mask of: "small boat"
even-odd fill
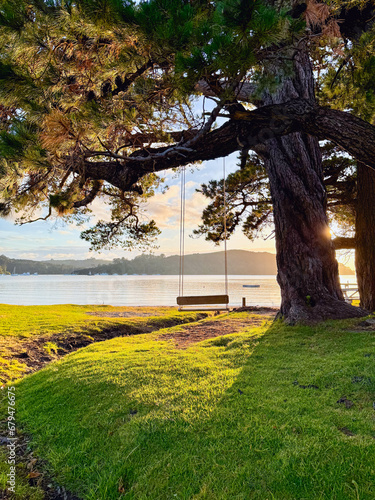
[[[259,285],[242,285],[243,287],[248,288],[258,288],[261,286]]]

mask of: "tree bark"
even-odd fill
[[[343,148],[358,160],[375,169],[375,126],[347,112],[320,107],[312,100],[285,94],[285,101],[281,104],[273,104],[251,111],[237,111],[227,123],[205,135],[190,148],[184,149],[185,140],[181,140],[178,144],[173,144],[156,148],[138,149],[129,156],[117,155],[107,151],[86,151],[76,158],[66,158],[71,170],[81,174],[83,169],[87,178],[106,181],[125,191],[129,191],[145,174],[179,167],[193,162],[210,160],[222,157],[244,148],[255,150],[271,138],[283,137],[299,130],[318,138],[330,140]],[[190,141],[191,131],[174,133],[182,137],[185,135]],[[96,157],[108,156],[105,161],[97,161]]]
[[[264,137],[271,136],[281,137],[296,131],[301,131],[314,136],[321,140],[329,140],[338,145],[357,159],[370,167],[375,168],[375,126],[350,113],[342,111],[319,106],[314,100],[299,97],[286,100],[282,103],[273,104],[251,111],[236,111],[231,115],[234,120],[247,121],[249,125],[247,130],[243,130],[244,136],[242,141],[255,146],[263,141]]]
[[[360,298],[360,306],[370,311],[375,311],[375,171],[358,161],[357,166],[357,192],[356,219],[356,239],[355,262]]]
[[[300,133],[294,133],[285,137],[271,138],[255,149],[263,157],[269,178],[273,204],[275,228],[278,272],[277,279],[281,289],[281,306],[280,313],[289,323],[318,321],[330,318],[344,318],[362,316],[364,312],[347,304],[344,300],[339,281],[338,268],[333,244],[330,238],[326,213],[326,193],[324,185],[322,163],[319,144],[316,138]],[[295,54],[295,76],[291,79],[286,79],[276,94],[265,96],[265,105],[279,104],[293,98],[299,97],[314,102],[314,85],[311,65],[307,53],[300,51]]]
[[[307,51],[299,50],[294,55],[294,78],[286,78],[276,94],[264,96],[264,107],[252,112],[244,112],[218,129],[208,133],[188,148],[189,141],[166,147],[135,151],[130,157],[117,157],[115,161],[85,162],[85,174],[94,179],[103,179],[124,190],[129,190],[147,172],[169,169],[195,161],[220,157],[247,146],[256,151],[263,157],[269,176],[274,210],[278,271],[278,280],[282,294],[281,314],[289,323],[318,321],[330,318],[358,317],[366,313],[361,309],[352,307],[344,301],[339,282],[338,269],[333,243],[330,238],[325,210],[326,198],[318,139],[312,135],[328,138],[348,148],[360,148],[362,156],[366,156],[366,163],[375,161],[362,141],[372,139],[365,131],[370,127],[373,133],[373,145],[375,150],[375,127],[347,113],[321,108],[315,104],[313,75]],[[354,143],[349,140],[352,133],[359,138]],[[281,68],[285,61],[280,61]],[[308,131],[302,133],[296,130]]]

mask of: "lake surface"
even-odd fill
[[[51,275],[14,276],[0,275],[0,303],[19,305],[85,304],[101,304],[119,306],[175,306],[179,288],[179,277],[160,275],[98,276]],[[280,293],[275,276],[248,275],[244,276],[229,276],[229,293],[231,306],[239,306],[242,302],[242,297],[246,297],[247,305],[269,306],[278,307],[280,303]],[[225,293],[223,276],[184,276],[184,295],[213,295]],[[356,276],[341,276],[342,283],[356,283]],[[244,288],[243,285],[260,285],[260,288]]]

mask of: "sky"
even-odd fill
[[[78,227],[73,224],[67,224],[60,220],[51,221],[41,221],[21,226],[14,225],[14,217],[0,218],[0,253],[11,258],[19,258],[36,260],[61,259],[83,259],[90,258],[107,259],[122,258],[131,259],[140,254],[138,250],[128,251],[120,248],[101,252],[89,252],[89,243],[79,238],[82,227]],[[202,183],[206,183],[212,179],[220,179],[223,175],[223,160],[208,161],[193,169],[186,169],[186,191],[185,254],[194,253],[205,253],[223,250],[223,244],[218,247],[212,243],[204,241],[204,237],[196,238],[191,238],[192,232],[200,223],[202,210],[208,202],[201,194],[195,191]],[[180,203],[180,178],[178,174],[173,172],[166,172],[165,177],[169,189],[165,193],[159,192],[149,201],[147,208],[148,216],[156,221],[161,232],[157,242],[159,247],[153,252],[157,254],[174,255],[179,253]],[[271,237],[265,240],[260,238],[250,242],[239,230],[228,240],[228,249],[242,249],[251,251],[275,253],[275,240]],[[97,220],[106,216],[107,212],[102,202],[95,201],[93,205],[95,216],[91,221],[92,225]],[[354,269],[354,260],[353,255],[346,252],[338,252],[338,260]],[[226,173],[236,170],[237,155],[231,155],[226,160]]]
[[[14,224],[14,215],[7,218],[0,218],[0,253],[10,258],[18,258],[35,260],[84,259],[90,258],[105,259],[124,258],[131,259],[140,254],[139,250],[128,251],[120,248],[100,252],[93,252],[89,250],[89,243],[80,238],[80,232],[90,225],[79,227],[73,224],[67,224],[61,220],[47,221],[39,221],[21,226]],[[223,160],[205,162],[201,165],[192,169],[186,169],[186,207],[185,230],[185,254],[194,253],[205,253],[223,250],[223,243],[218,247],[212,243],[205,241],[204,237],[191,238],[192,232],[200,223],[202,211],[208,201],[200,194],[195,191],[202,183],[206,183],[212,179],[220,179],[223,175]],[[147,206],[147,215],[156,221],[161,233],[157,241],[158,248],[154,250],[154,254],[174,255],[179,253],[180,203],[180,178],[178,174],[173,172],[166,172],[164,177],[169,188],[165,193],[159,192],[150,200]],[[268,239],[258,238],[253,241],[249,240],[239,230],[228,240],[228,249],[241,249],[258,252],[266,252],[275,253],[275,242],[271,235]],[[93,208],[95,216],[91,221],[90,226],[100,218],[104,218],[109,214],[101,201],[94,201]],[[354,257],[352,253],[338,252],[338,260],[354,269]],[[226,160],[226,174],[235,171],[237,160],[236,155],[231,155]]]
[[[108,259],[121,258],[132,259],[142,252],[135,249],[130,251],[118,248],[100,252],[91,252],[89,243],[80,238],[80,232],[93,225],[100,219],[108,218],[108,211],[102,201],[95,200],[91,207],[94,215],[89,224],[79,227],[73,224],[68,224],[60,219],[48,221],[39,221],[21,226],[14,224],[15,215],[0,219],[0,253],[10,258],[18,258],[35,260],[64,259],[85,259],[89,258]],[[195,192],[200,185],[214,179],[223,179],[223,159],[205,162],[192,168],[186,168],[186,207],[185,230],[185,254],[194,253],[206,253],[223,249],[223,244],[217,246],[210,242],[205,241],[204,237],[192,238],[192,231],[199,225],[203,208],[207,205],[207,200],[202,194]],[[174,255],[179,253],[180,205],[180,177],[178,173],[168,171],[164,173],[165,183],[169,188],[166,192],[158,191],[154,197],[150,199],[146,208],[148,217],[155,220],[161,232],[157,241],[158,248],[152,250],[154,254]],[[240,249],[258,252],[276,253],[274,240],[271,234],[273,228],[269,228],[268,239],[258,238],[253,241],[248,240],[238,228],[228,241],[228,249]],[[354,269],[354,252],[342,251],[337,253],[338,260]],[[225,159],[226,174],[237,170],[237,155],[233,154]]]
[[[48,221],[39,221],[21,226],[13,224],[15,217],[11,215],[7,218],[0,218],[0,253],[12,258],[20,258],[36,260],[59,259],[74,259],[97,258],[104,259],[123,258],[131,259],[140,254],[137,250],[128,251],[121,249],[100,252],[89,252],[89,243],[79,238],[82,227],[77,227],[73,224],[67,224],[60,220]],[[204,253],[221,250],[223,246],[217,247],[212,243],[204,241],[204,237],[191,239],[192,230],[197,227],[200,222],[202,210],[207,205],[207,200],[195,190],[203,183],[213,179],[220,179],[223,175],[223,160],[206,162],[193,169],[186,169],[186,193],[185,254],[194,253]],[[169,188],[165,193],[159,192],[148,202],[147,213],[149,217],[154,219],[162,232],[157,241],[158,247],[153,253],[171,255],[179,253],[180,196],[180,178],[178,174],[173,172],[166,172],[165,179]],[[265,251],[275,253],[274,239],[265,240],[261,239],[251,242],[238,231],[228,242],[228,249],[243,249],[255,251]],[[91,221],[90,226],[97,220],[106,216],[106,209],[102,202],[95,201],[93,205],[95,216]],[[226,174],[236,169],[236,155],[232,155],[226,159]]]

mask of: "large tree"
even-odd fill
[[[350,11],[333,11],[325,4],[311,0],[305,3],[290,1],[256,0],[252,2],[237,0],[212,1],[152,0],[138,4],[117,0],[43,1],[11,2],[2,0],[0,4],[1,41],[0,78],[0,99],[5,109],[15,110],[4,123],[1,138],[3,214],[13,208],[24,211],[21,217],[23,223],[44,205],[46,212],[37,218],[43,218],[58,214],[67,217],[83,218],[95,197],[106,197],[112,207],[112,222],[100,223],[83,235],[97,248],[104,244],[143,241],[158,234],[154,221],[142,222],[140,210],[143,200],[152,195],[160,171],[240,152],[253,150],[263,159],[269,179],[276,231],[278,274],[282,295],[281,313],[290,321],[358,316],[364,312],[344,303],[339,283],[337,264],[327,227],[326,198],[318,139],[327,139],[341,146],[368,167],[375,166],[375,129],[369,121],[349,112],[322,106],[316,101],[313,62],[320,50],[328,60],[340,37],[337,15],[350,16]],[[213,103],[201,116],[197,116],[193,101],[203,94]],[[367,35],[370,23],[363,24],[361,15],[356,28]],[[219,117],[225,119],[224,124],[216,126]]]
[[[327,213],[331,229],[334,235],[333,243],[336,250],[351,249],[355,250],[356,260],[356,272],[359,286],[361,307],[370,311],[375,311],[375,171],[365,165],[358,163],[334,145],[328,143],[322,147],[324,183],[327,193]],[[200,236],[204,235],[206,240],[219,244],[225,236],[230,237],[238,228],[251,240],[262,234],[268,238],[273,235],[273,212],[268,179],[264,164],[253,153],[242,159],[237,171],[228,175],[226,179],[226,204],[227,208],[226,229],[224,232],[223,207],[223,181],[211,181],[207,184],[203,184],[199,190],[210,202],[202,213],[202,222],[198,229],[194,230],[195,235]]]

